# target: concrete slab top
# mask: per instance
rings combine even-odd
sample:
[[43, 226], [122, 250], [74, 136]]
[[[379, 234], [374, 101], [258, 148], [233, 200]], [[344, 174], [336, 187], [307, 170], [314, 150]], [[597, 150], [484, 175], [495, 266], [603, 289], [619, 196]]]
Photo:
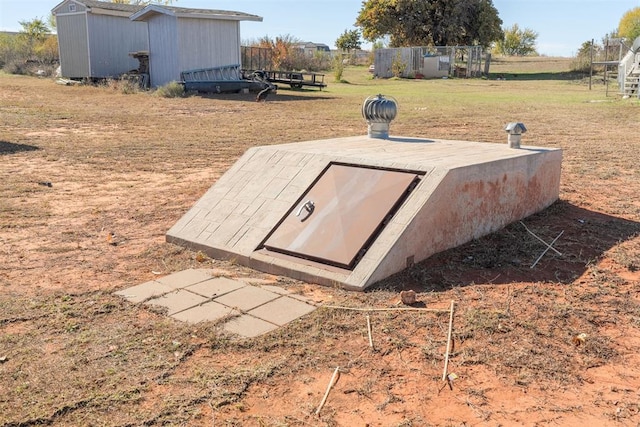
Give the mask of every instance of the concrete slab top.
[[421, 170], [429, 169], [435, 166], [449, 169], [506, 159], [530, 155], [545, 151], [558, 151], [558, 148], [541, 147], [524, 145], [519, 149], [510, 148], [508, 144], [485, 142], [453, 140], [433, 139], [399, 136], [391, 136], [387, 139], [381, 139], [371, 138], [366, 135], [343, 137], [320, 140], [315, 140], [269, 146], [272, 150], [291, 151], [316, 155], [327, 155], [327, 153], [338, 153], [343, 158], [353, 158], [354, 163], [367, 163], [365, 161], [405, 163], [407, 169], [415, 168]]

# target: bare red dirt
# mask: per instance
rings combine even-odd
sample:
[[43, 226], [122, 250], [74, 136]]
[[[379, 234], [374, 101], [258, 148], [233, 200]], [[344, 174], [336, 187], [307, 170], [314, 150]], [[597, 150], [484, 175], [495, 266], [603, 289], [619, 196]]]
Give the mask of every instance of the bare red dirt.
[[[431, 97], [406, 99], [403, 110], [411, 120], [398, 119], [393, 131], [406, 135], [500, 141], [505, 138], [497, 123], [516, 109], [540, 142], [565, 149], [560, 202], [523, 222], [547, 242], [564, 232], [555, 246], [562, 256], [549, 252], [531, 269], [544, 247], [520, 223], [426, 260], [363, 293], [352, 293], [267, 275], [165, 243], [164, 234], [249, 146], [364, 133], [364, 125], [357, 113], [361, 97], [338, 85], [323, 92], [281, 92], [264, 103], [254, 103], [252, 95], [163, 99], [143, 93], [125, 95], [111, 88], [59, 86], [48, 80], [0, 75], [0, 424], [7, 426], [52, 425], [328, 426], [587, 426], [640, 425], [640, 170], [637, 165], [638, 137], [631, 131], [638, 118], [638, 104], [587, 92], [580, 83], [463, 81], [443, 82], [383, 82], [389, 85], [414, 84]], [[364, 312], [323, 308], [273, 333], [251, 340], [238, 340], [221, 333], [214, 324], [184, 325], [147, 306], [128, 304], [112, 292], [186, 268], [208, 268], [225, 277], [261, 279], [305, 295], [321, 305], [398, 308], [400, 290], [415, 289], [419, 304], [442, 312], [371, 312], [373, 351], [370, 347]], [[450, 366], [451, 382], [442, 382], [450, 302], [456, 301]], [[442, 84], [469, 103], [433, 105]], [[341, 371], [319, 414], [315, 415], [336, 367]], [[525, 98], [493, 104], [491, 99], [512, 91]], [[546, 92], [561, 93], [568, 100], [546, 100]], [[356, 82], [378, 90], [373, 81]], [[490, 93], [478, 99], [477, 91]]]

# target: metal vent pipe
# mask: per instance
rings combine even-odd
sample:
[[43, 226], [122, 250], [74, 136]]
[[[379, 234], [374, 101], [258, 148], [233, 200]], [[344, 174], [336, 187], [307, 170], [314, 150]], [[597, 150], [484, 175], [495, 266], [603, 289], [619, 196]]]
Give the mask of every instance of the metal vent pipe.
[[520, 122], [511, 122], [506, 125], [504, 129], [508, 135], [508, 145], [510, 148], [519, 149], [521, 141], [521, 135], [527, 131], [527, 130], [524, 124]]
[[368, 137], [375, 138], [385, 139], [389, 137], [389, 132], [390, 122], [397, 116], [397, 102], [393, 98], [378, 94], [379, 95], [367, 97], [364, 102], [362, 108], [362, 114], [368, 124]]

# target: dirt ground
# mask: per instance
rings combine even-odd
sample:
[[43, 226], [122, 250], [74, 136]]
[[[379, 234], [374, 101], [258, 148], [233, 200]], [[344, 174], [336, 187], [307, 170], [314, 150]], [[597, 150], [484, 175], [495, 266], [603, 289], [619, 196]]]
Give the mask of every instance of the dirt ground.
[[[280, 91], [263, 103], [254, 102], [254, 95], [195, 96], [168, 100], [145, 93], [124, 94], [117, 87], [61, 86], [48, 79], [0, 75], [0, 426], [56, 425], [321, 426], [532, 426], [640, 426], [640, 182], [638, 125], [640, 103], [605, 94], [602, 87], [590, 92], [583, 81], [553, 80], [536, 81], [514, 76], [500, 82], [490, 80], [420, 81], [372, 81], [364, 71], [349, 77], [351, 84], [330, 84], [326, 91]], [[385, 90], [406, 91], [393, 134], [506, 143], [502, 126], [515, 115], [528, 126], [528, 143], [564, 148], [560, 200], [548, 209], [496, 233], [436, 255], [360, 294], [268, 275], [165, 243], [164, 234], [248, 147], [366, 133], [360, 113], [361, 93]], [[365, 312], [323, 308], [266, 336], [242, 341], [222, 333], [215, 324], [185, 325], [171, 319], [154, 307], [127, 303], [112, 292], [186, 268], [206, 268], [220, 276], [258, 278], [308, 296], [319, 304], [355, 307], [398, 308], [400, 290], [415, 289], [421, 306], [442, 311], [383, 311], [370, 313], [374, 349], [370, 347]], [[451, 301], [456, 302], [447, 382], [442, 379]], [[533, 269], [532, 265], [545, 248], [523, 226], [549, 242], [562, 232], [555, 246], [562, 255], [549, 251]], [[315, 414], [337, 367], [339, 374], [320, 412]]]

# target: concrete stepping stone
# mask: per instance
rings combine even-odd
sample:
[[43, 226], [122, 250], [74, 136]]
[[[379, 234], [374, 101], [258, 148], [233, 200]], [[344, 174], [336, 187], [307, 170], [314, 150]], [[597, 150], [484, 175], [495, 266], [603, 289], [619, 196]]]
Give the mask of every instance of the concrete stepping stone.
[[280, 297], [280, 295], [258, 287], [252, 286], [247, 286], [239, 289], [216, 298], [215, 299], [216, 302], [244, 311], [248, 311], [268, 302]]
[[278, 328], [278, 326], [255, 317], [245, 314], [230, 320], [224, 324], [223, 329], [228, 332], [236, 334], [246, 338], [252, 338], [274, 330]]
[[182, 289], [180, 289], [150, 300], [146, 302], [146, 304], [167, 307], [168, 309], [168, 314], [171, 315], [201, 304], [207, 301], [207, 298]]
[[290, 291], [286, 289], [271, 285], [261, 285], [260, 287], [271, 292], [281, 295], [286, 295], [290, 294]]
[[189, 269], [178, 272], [154, 280], [176, 289], [181, 288], [213, 278], [206, 270]]
[[246, 283], [222, 277], [214, 278], [185, 287], [185, 289], [203, 296], [210, 298], [212, 298], [223, 295], [246, 286]]
[[116, 292], [115, 294], [123, 297], [129, 301], [136, 303], [139, 303], [151, 298], [160, 296], [174, 290], [171, 286], [155, 281], [151, 281]]
[[175, 319], [189, 323], [197, 323], [207, 321], [217, 321], [231, 315], [238, 315], [241, 313], [236, 310], [213, 301], [212, 301], [193, 307], [192, 307], [174, 314], [171, 316]]
[[210, 271], [204, 270], [189, 269], [119, 291], [114, 293], [134, 303], [143, 303], [155, 306], [166, 307], [169, 316], [177, 320], [194, 324], [207, 321], [215, 322], [230, 317], [221, 327], [226, 331], [247, 338], [255, 337], [271, 331], [315, 310], [315, 306], [305, 297], [276, 286], [268, 284], [273, 282], [255, 280], [261, 286], [249, 284], [253, 279], [234, 280], [226, 277], [212, 277]]
[[315, 306], [306, 303], [289, 297], [283, 296], [283, 297], [276, 299], [249, 311], [248, 314], [259, 318], [279, 326], [282, 326], [298, 318], [315, 310]]

